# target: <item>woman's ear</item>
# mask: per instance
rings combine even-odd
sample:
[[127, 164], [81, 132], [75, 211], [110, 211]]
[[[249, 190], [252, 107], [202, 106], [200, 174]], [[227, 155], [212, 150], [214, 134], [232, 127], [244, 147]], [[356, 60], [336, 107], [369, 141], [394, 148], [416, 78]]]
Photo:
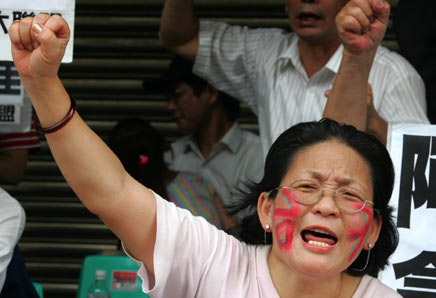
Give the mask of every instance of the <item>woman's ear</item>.
[[378, 239], [382, 225], [382, 218], [380, 215], [376, 215], [378, 216], [375, 216], [372, 222], [371, 227], [370, 233], [368, 236], [364, 249], [368, 249], [370, 243], [374, 246]]
[[274, 209], [274, 200], [268, 197], [268, 192], [262, 192], [259, 197], [258, 200], [257, 208], [259, 219], [261, 224], [264, 229], [266, 225], [269, 225], [269, 227], [272, 227], [272, 217]]

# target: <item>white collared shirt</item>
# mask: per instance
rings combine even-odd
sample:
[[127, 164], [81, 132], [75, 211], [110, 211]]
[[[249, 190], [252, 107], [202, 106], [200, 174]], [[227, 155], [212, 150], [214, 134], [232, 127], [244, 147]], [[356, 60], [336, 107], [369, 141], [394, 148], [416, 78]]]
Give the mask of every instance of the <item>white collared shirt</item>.
[[211, 152], [207, 158], [203, 157], [197, 144], [192, 136], [188, 135], [173, 142], [169, 151], [165, 153], [164, 157], [167, 165], [171, 170], [187, 172], [200, 175], [212, 184], [220, 196], [224, 204], [232, 203], [237, 198], [231, 193], [238, 188], [243, 187], [243, 182], [254, 181], [258, 182], [262, 176], [263, 172], [263, 160], [260, 140], [258, 136], [246, 130], [242, 130], [236, 121], [220, 141], [213, 145]]
[[[272, 143], [284, 130], [300, 122], [320, 120], [326, 103], [325, 91], [331, 88], [331, 80], [336, 76], [342, 56], [343, 46], [339, 47], [323, 69], [309, 79], [300, 60], [298, 45], [298, 36], [294, 33], [288, 33], [280, 29], [250, 29], [246, 27], [234, 26], [219, 22], [201, 21], [200, 26], [199, 48], [194, 66], [194, 72], [220, 90], [248, 104], [258, 117], [260, 134], [263, 150], [265, 156]], [[403, 57], [383, 47], [379, 47], [370, 73], [369, 82], [372, 87], [374, 105], [380, 116], [389, 123], [398, 122], [427, 123], [424, 83], [419, 75]]]

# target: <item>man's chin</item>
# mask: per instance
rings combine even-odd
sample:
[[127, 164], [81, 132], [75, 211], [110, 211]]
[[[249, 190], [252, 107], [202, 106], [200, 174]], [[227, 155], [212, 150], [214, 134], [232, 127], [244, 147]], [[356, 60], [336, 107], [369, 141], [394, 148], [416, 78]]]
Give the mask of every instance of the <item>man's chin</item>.
[[188, 127], [184, 125], [181, 125], [177, 124], [179, 130], [184, 134], [188, 134], [192, 132], [193, 130], [193, 128], [192, 127]]
[[306, 43], [314, 46], [319, 45], [326, 46], [328, 45], [332, 45], [336, 46], [340, 44], [340, 40], [338, 35], [336, 33], [327, 35], [325, 32], [319, 32], [321, 31], [314, 28], [306, 28], [303, 30], [296, 31], [296, 34], [300, 37], [298, 38]]
[[303, 27], [299, 27], [294, 30], [295, 33], [302, 39], [315, 40], [320, 38], [320, 28], [316, 26], [305, 26]]

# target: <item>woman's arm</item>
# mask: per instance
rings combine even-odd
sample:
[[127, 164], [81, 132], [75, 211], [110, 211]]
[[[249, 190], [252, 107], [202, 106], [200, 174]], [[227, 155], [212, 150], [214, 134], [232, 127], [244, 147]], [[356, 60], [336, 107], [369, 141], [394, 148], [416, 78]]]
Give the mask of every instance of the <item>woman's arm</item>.
[[[106, 145], [85, 123], [76, 112], [69, 123], [58, 131], [45, 135], [53, 155], [66, 180], [81, 200], [89, 210], [99, 216], [102, 220], [123, 242], [125, 246], [134, 257], [144, 262], [149, 272], [153, 273], [153, 252], [155, 240], [156, 220], [156, 203], [153, 193], [128, 175], [117, 158]], [[41, 14], [33, 18], [27, 18], [11, 26], [9, 33], [12, 44], [12, 53], [16, 67], [40, 120], [42, 127], [49, 127], [63, 119], [69, 110], [70, 104], [70, 99], [57, 74], [70, 34], [68, 26], [64, 19], [58, 16], [49, 16]]]

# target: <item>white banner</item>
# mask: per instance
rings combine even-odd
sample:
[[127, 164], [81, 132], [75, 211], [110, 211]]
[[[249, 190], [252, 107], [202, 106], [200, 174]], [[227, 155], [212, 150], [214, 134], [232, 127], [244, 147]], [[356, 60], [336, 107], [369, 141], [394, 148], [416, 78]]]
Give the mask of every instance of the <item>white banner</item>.
[[74, 29], [75, 5], [75, 0], [0, 0], [0, 60], [12, 61], [11, 48], [10, 42], [8, 34], [8, 30], [13, 21], [22, 19], [26, 17], [31, 17], [41, 13], [51, 14], [49, 15], [57, 14], [62, 16], [68, 22], [71, 32], [71, 37], [64, 57], [63, 62], [72, 62], [73, 57]]
[[436, 297], [436, 237], [435, 233], [436, 223], [436, 125], [398, 124], [394, 124], [390, 132], [388, 147], [395, 167], [395, 185], [391, 203], [395, 207], [397, 224], [400, 235], [400, 243], [396, 251], [390, 260], [391, 266], [381, 273], [379, 277], [382, 281], [398, 291], [403, 297], [408, 298]]
[[8, 61], [0, 61], [0, 132], [4, 128], [8, 126], [15, 126], [19, 124], [21, 120], [21, 109], [23, 102], [24, 96], [24, 92], [17, 72], [12, 62]]
[[17, 132], [25, 132], [30, 129], [32, 108], [29, 98], [26, 96], [17, 71], [11, 61], [0, 61], [0, 133]]
[[32, 1], [26, 0], [2, 0], [2, 4], [0, 4], [1, 8], [14, 10], [17, 9], [43, 10], [48, 10], [65, 11], [67, 10], [68, 0], [30, 0]]

